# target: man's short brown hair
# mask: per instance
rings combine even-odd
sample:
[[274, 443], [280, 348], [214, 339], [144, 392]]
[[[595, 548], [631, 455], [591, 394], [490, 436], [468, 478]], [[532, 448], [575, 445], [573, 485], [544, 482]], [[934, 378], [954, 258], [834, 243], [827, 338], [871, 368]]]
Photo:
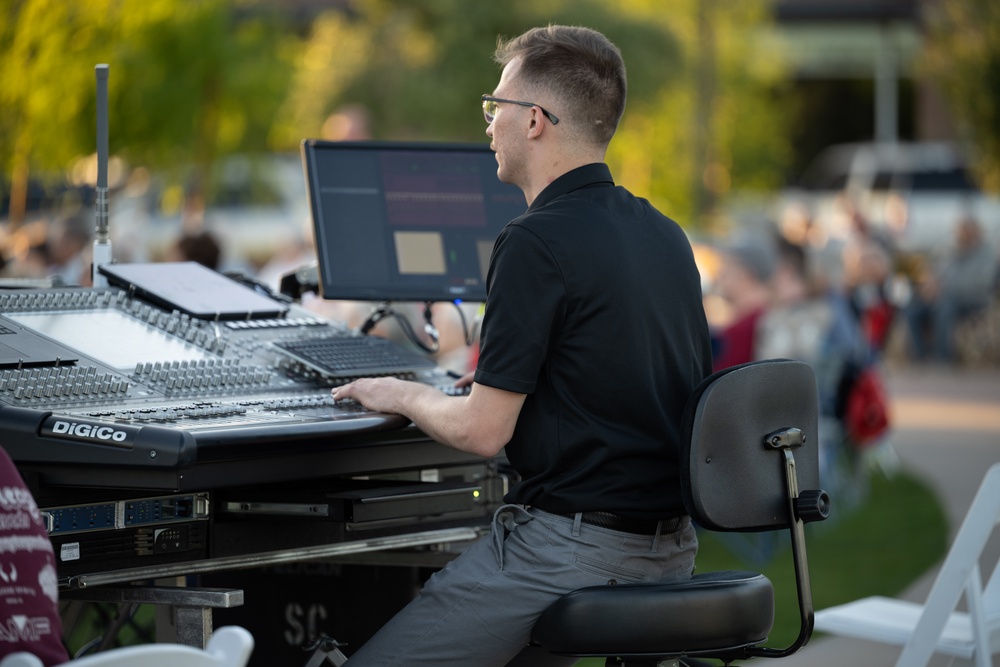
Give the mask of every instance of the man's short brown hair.
[[503, 67], [516, 58], [521, 58], [519, 79], [528, 89], [552, 91], [560, 100], [565, 102], [567, 108], [550, 110], [561, 119], [584, 127], [589, 139], [600, 146], [610, 142], [624, 111], [627, 89], [625, 66], [619, 49], [602, 34], [589, 28], [554, 25], [532, 29], [510, 40], [500, 39], [493, 58]]

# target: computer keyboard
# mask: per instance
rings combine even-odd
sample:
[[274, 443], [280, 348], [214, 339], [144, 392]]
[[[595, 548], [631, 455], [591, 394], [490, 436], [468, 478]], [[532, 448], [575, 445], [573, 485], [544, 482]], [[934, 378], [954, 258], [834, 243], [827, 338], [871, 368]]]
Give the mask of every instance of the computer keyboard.
[[295, 359], [321, 373], [332, 377], [354, 377], [372, 375], [393, 375], [434, 368], [436, 363], [418, 353], [386, 339], [366, 336], [339, 336], [276, 342], [275, 345]]

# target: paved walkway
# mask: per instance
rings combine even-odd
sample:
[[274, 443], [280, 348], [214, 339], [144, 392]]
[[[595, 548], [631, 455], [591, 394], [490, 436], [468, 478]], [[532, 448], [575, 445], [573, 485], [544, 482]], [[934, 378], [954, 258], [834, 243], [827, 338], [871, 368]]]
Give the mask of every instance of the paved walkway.
[[[894, 422], [893, 446], [903, 467], [925, 481], [937, 494], [950, 521], [952, 537], [958, 529], [987, 469], [1000, 459], [1000, 369], [964, 370], [939, 367], [891, 367], [887, 370]], [[895, 664], [900, 648], [855, 639], [818, 635], [801, 652], [775, 663], [781, 667], [842, 667], [846, 665], [864, 665], [868, 667], [890, 667]], [[1000, 553], [1000, 529], [987, 542], [981, 565], [984, 579], [990, 575]], [[911, 586], [901, 597], [921, 603], [926, 599], [936, 574], [936, 568]], [[949, 663], [943, 656], [935, 656], [930, 664], [936, 667]], [[994, 660], [994, 666], [1000, 667], [999, 657]]]

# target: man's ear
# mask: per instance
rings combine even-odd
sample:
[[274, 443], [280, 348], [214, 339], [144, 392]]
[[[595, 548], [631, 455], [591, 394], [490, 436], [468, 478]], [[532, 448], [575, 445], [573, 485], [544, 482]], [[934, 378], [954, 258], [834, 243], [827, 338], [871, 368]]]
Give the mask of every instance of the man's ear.
[[543, 121], [542, 114], [538, 107], [530, 107], [530, 119], [528, 127], [528, 138], [538, 138], [542, 134], [545, 124]]

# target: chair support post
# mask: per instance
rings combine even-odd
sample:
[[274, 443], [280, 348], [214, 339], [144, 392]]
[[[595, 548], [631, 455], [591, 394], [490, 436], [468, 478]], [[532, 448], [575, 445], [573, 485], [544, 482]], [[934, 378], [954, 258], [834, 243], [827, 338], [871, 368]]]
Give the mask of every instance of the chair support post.
[[800, 616], [800, 631], [796, 640], [786, 649], [776, 649], [765, 647], [747, 649], [747, 654], [751, 656], [778, 658], [789, 656], [805, 645], [810, 639], [814, 624], [814, 612], [808, 568], [804, 527], [804, 521], [800, 518], [796, 505], [799, 494], [795, 462], [791, 447], [795, 444], [783, 444], [780, 448], [783, 455], [787, 492], [788, 510], [790, 519], [789, 526]]

